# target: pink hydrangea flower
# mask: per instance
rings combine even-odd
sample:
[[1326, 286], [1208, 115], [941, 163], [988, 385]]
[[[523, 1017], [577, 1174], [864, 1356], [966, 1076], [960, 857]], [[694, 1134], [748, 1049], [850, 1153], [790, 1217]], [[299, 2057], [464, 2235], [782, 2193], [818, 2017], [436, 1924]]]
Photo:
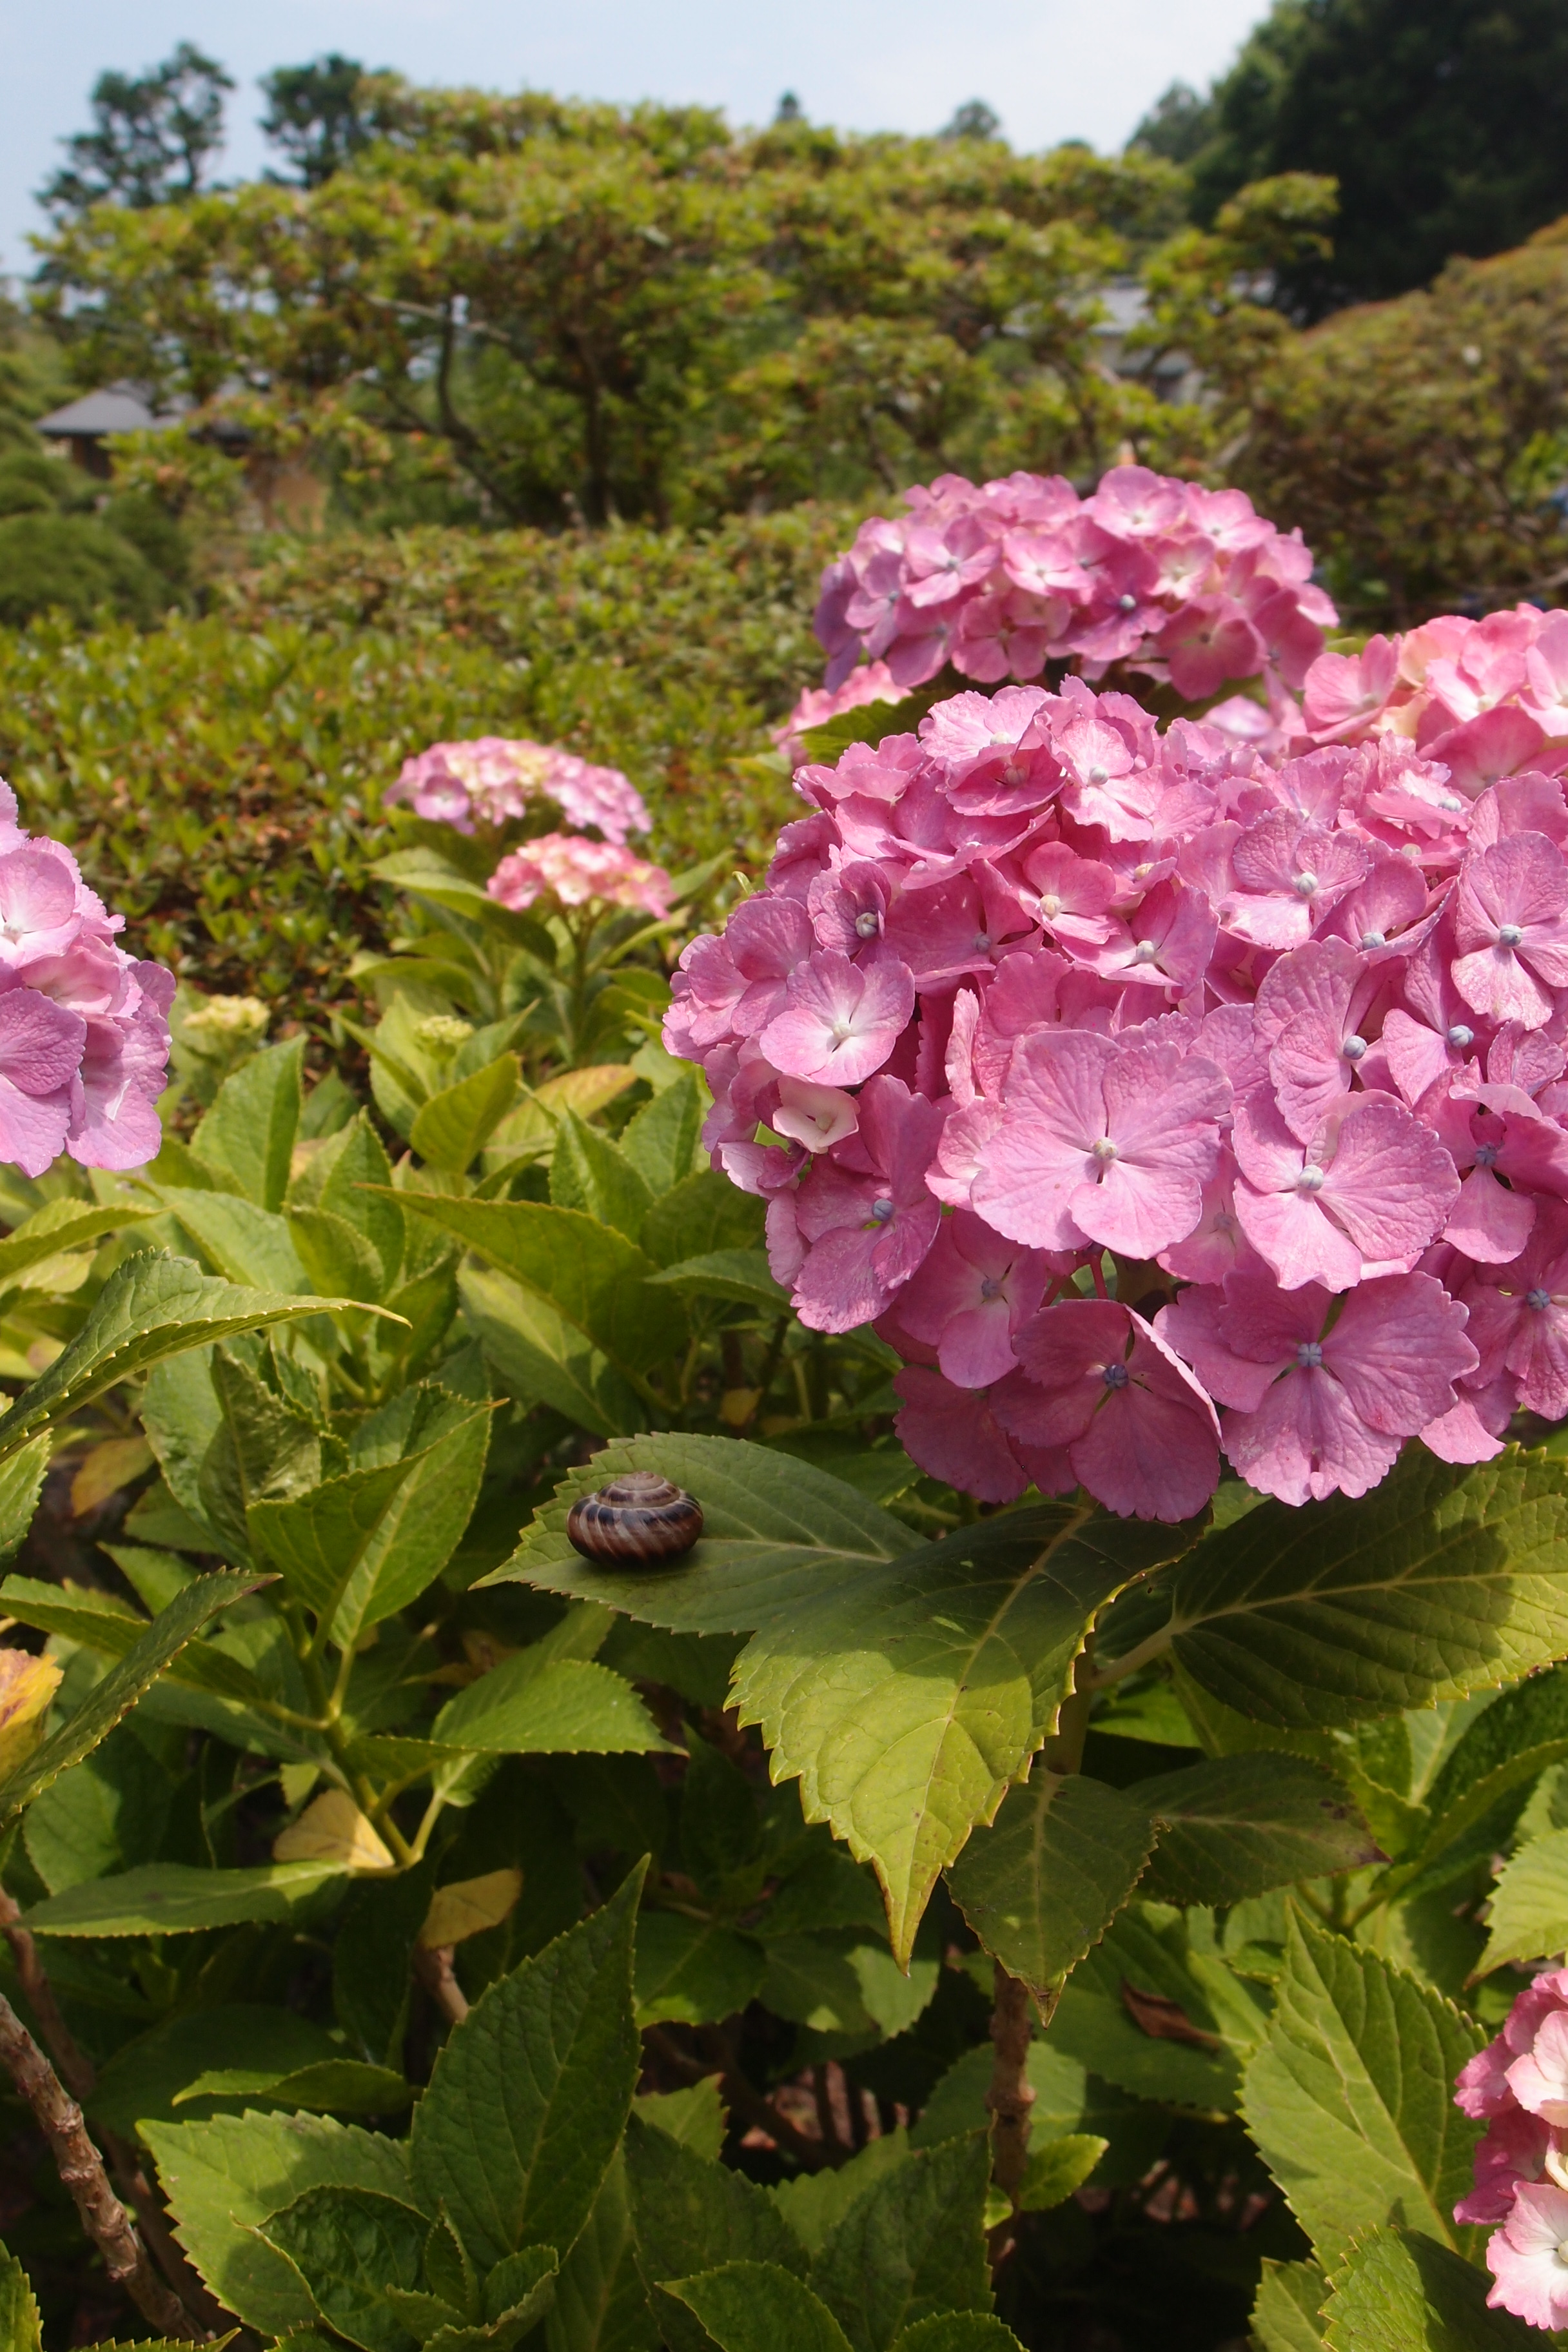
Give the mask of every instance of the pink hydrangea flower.
[[999, 1112], [979, 1146], [969, 1188], [969, 1204], [1005, 1236], [1044, 1249], [1080, 1249], [1093, 1242], [1146, 1258], [1193, 1231], [1202, 1212], [1204, 1186], [1215, 1169], [1221, 1148], [1218, 1120], [1229, 1107], [1230, 1087], [1215, 1066], [1169, 1045], [1115, 1040], [1089, 1032], [1063, 1028], [1026, 1036], [1014, 1053]]
[[[796, 1311], [810, 1328], [842, 1332], [876, 1319], [919, 1268], [936, 1237], [942, 1211], [923, 1181], [942, 1124], [937, 1108], [890, 1075], [873, 1077], [858, 1096], [858, 1129], [833, 1156], [816, 1160], [796, 1192], [777, 1197], [778, 1223], [770, 1223], [769, 1241], [775, 1279], [794, 1281]], [[800, 1251], [798, 1267], [786, 1274], [792, 1239]]]
[[1396, 1458], [1401, 1443], [1454, 1407], [1456, 1381], [1478, 1369], [1478, 1351], [1466, 1336], [1466, 1310], [1433, 1278], [1417, 1274], [1384, 1277], [1359, 1286], [1337, 1314], [1331, 1292], [1315, 1284], [1283, 1292], [1266, 1277], [1240, 1270], [1226, 1276], [1222, 1289], [1194, 1288], [1158, 1313], [1155, 1329], [1193, 1368], [1207, 1392], [1227, 1407], [1222, 1428], [1224, 1449], [1233, 1465], [1255, 1488], [1295, 1504], [1337, 1492], [1360, 1495], [1380, 1481]]
[[1458, 1173], [1436, 1137], [1390, 1097], [1371, 1097], [1326, 1122], [1307, 1145], [1292, 1134], [1272, 1099], [1260, 1088], [1236, 1108], [1235, 1147], [1239, 1169], [1235, 1212], [1247, 1237], [1288, 1291], [1314, 1281], [1339, 1291], [1352, 1287], [1368, 1272], [1412, 1262], [1441, 1229], [1459, 1192]]
[[552, 897], [563, 906], [576, 907], [595, 901], [667, 919], [671, 879], [666, 872], [615, 845], [562, 834], [551, 834], [529, 842], [503, 857], [486, 887], [489, 896], [514, 911], [524, 911], [542, 897]]
[[1152, 1328], [1119, 1302], [1071, 1298], [1044, 1308], [1018, 1330], [1014, 1346], [1021, 1371], [992, 1396], [994, 1417], [1026, 1454], [1065, 1450], [1074, 1478], [1121, 1514], [1178, 1523], [1205, 1507], [1218, 1481], [1217, 1423], [1212, 1403], [1196, 1380]]
[[469, 740], [437, 743], [405, 761], [397, 780], [383, 796], [385, 805], [405, 801], [419, 816], [471, 834], [477, 822], [494, 826], [522, 816], [541, 800], [553, 803], [572, 825], [595, 827], [607, 842], [622, 846], [628, 833], [647, 833], [652, 822], [642, 798], [620, 771], [587, 762], [557, 746], [543, 745], [526, 740], [487, 737]]
[[1568, 1970], [1541, 1974], [1515, 2000], [1501, 2032], [1460, 2071], [1454, 2096], [1462, 2112], [1488, 2125], [1475, 2153], [1475, 2189], [1455, 2208], [1456, 2221], [1497, 2225], [1485, 2252], [1493, 2284], [1487, 2301], [1539, 2327], [1554, 2329], [1568, 2325], [1568, 2267], [1559, 2252], [1568, 2236]]
[[948, 1381], [966, 1389], [985, 1389], [1015, 1370], [1014, 1334], [1038, 1306], [1053, 1265], [1047, 1255], [1006, 1241], [977, 1216], [961, 1210], [943, 1221], [932, 1249], [900, 1299], [898, 1314], [903, 1330], [937, 1349], [940, 1370]]

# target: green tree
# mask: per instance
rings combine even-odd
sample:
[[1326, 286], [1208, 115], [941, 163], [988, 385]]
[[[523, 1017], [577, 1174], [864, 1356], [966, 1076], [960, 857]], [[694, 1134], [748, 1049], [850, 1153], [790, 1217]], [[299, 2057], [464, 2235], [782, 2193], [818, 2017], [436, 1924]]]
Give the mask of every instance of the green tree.
[[223, 94], [236, 87], [223, 68], [186, 40], [161, 65], [136, 77], [111, 70], [100, 74], [89, 97], [95, 127], [65, 141], [68, 160], [39, 191], [39, 201], [58, 218], [68, 220], [96, 204], [108, 201], [141, 209], [195, 195], [204, 184], [208, 162], [223, 142]]
[[[1279, 0], [1209, 96], [1205, 139], [1191, 159], [1197, 216], [1206, 224], [1244, 184], [1297, 171], [1337, 180], [1342, 207], [1332, 267], [1302, 269], [1290, 283], [1296, 306], [1315, 315], [1348, 299], [1383, 299], [1428, 282], [1453, 254], [1482, 257], [1516, 245], [1568, 208], [1568, 15], [1557, 0]], [[1145, 124], [1138, 134], [1154, 152], [1172, 152]], [[1181, 114], [1170, 92], [1161, 106]]]
[[334, 51], [308, 64], [276, 68], [260, 79], [269, 105], [260, 126], [265, 136], [286, 158], [299, 184], [311, 189], [323, 184], [368, 142], [374, 132], [368, 99], [375, 85], [361, 63]]

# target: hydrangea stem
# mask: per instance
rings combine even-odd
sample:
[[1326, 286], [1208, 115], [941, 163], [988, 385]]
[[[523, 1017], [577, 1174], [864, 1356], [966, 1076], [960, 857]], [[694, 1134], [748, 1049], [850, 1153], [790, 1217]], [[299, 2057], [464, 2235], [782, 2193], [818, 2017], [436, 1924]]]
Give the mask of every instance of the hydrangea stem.
[[97, 2148], [87, 2132], [82, 2112], [9, 2003], [0, 1997], [0, 2060], [20, 2095], [26, 2101], [48, 2145], [59, 2176], [77, 2207], [84, 2230], [101, 2252], [109, 2276], [126, 2290], [142, 2315], [162, 2335], [191, 2340], [204, 2334], [180, 2300], [155, 2273], [133, 2222], [111, 2188]]

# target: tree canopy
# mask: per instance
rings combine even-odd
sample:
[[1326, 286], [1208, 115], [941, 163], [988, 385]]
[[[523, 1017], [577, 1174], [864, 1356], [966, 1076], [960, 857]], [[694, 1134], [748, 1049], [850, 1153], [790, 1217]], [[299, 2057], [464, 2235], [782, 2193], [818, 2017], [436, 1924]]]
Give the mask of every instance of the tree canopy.
[[423, 481], [430, 516], [520, 521], [682, 520], [806, 495], [858, 497], [954, 466], [1090, 468], [1109, 461], [1148, 396], [1116, 386], [1098, 361], [1096, 290], [1181, 226], [1184, 187], [1174, 167], [1150, 155], [1102, 158], [1078, 143], [1031, 158], [991, 137], [976, 109], [952, 136], [848, 138], [787, 116], [759, 134], [733, 135], [718, 114], [696, 108], [595, 106], [415, 88], [332, 58], [269, 79], [278, 139], [293, 139], [297, 184], [254, 183], [139, 211], [105, 202], [68, 217], [44, 248], [42, 304], [89, 378], [123, 376], [219, 409], [268, 446], [331, 448], [342, 478]]
[[1481, 258], [1515, 246], [1568, 209], [1568, 12], [1559, 0], [1279, 0], [1202, 103], [1180, 84], [1169, 90], [1134, 134], [1134, 144], [1191, 167], [1196, 215], [1205, 225], [1243, 184], [1295, 171], [1324, 175], [1339, 182], [1340, 215], [1331, 265], [1303, 271], [1289, 290], [1301, 312], [1316, 316], [1347, 300], [1387, 298], [1428, 282], [1454, 254]]

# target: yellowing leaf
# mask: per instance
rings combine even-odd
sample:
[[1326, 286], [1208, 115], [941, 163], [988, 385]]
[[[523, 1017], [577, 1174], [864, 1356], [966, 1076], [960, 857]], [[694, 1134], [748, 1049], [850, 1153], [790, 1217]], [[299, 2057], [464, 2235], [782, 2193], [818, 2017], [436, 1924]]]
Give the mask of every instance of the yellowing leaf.
[[504, 1867], [466, 1881], [454, 1882], [437, 1890], [418, 1937], [419, 1946], [427, 1949], [449, 1947], [499, 1924], [508, 1916], [521, 1895], [523, 1874], [516, 1867]]
[[71, 1481], [70, 1498], [72, 1515], [79, 1517], [92, 1510], [153, 1465], [154, 1456], [145, 1438], [139, 1436], [107, 1440], [95, 1447], [83, 1458]]
[[46, 1712], [62, 1678], [62, 1669], [51, 1661], [14, 1647], [0, 1648], [0, 1777], [13, 1773], [30, 1756], [42, 1737]]
[[395, 1866], [393, 1854], [348, 1792], [333, 1788], [323, 1792], [274, 1841], [273, 1856], [279, 1862], [319, 1861], [335, 1864], [345, 1869], [388, 1870]]

